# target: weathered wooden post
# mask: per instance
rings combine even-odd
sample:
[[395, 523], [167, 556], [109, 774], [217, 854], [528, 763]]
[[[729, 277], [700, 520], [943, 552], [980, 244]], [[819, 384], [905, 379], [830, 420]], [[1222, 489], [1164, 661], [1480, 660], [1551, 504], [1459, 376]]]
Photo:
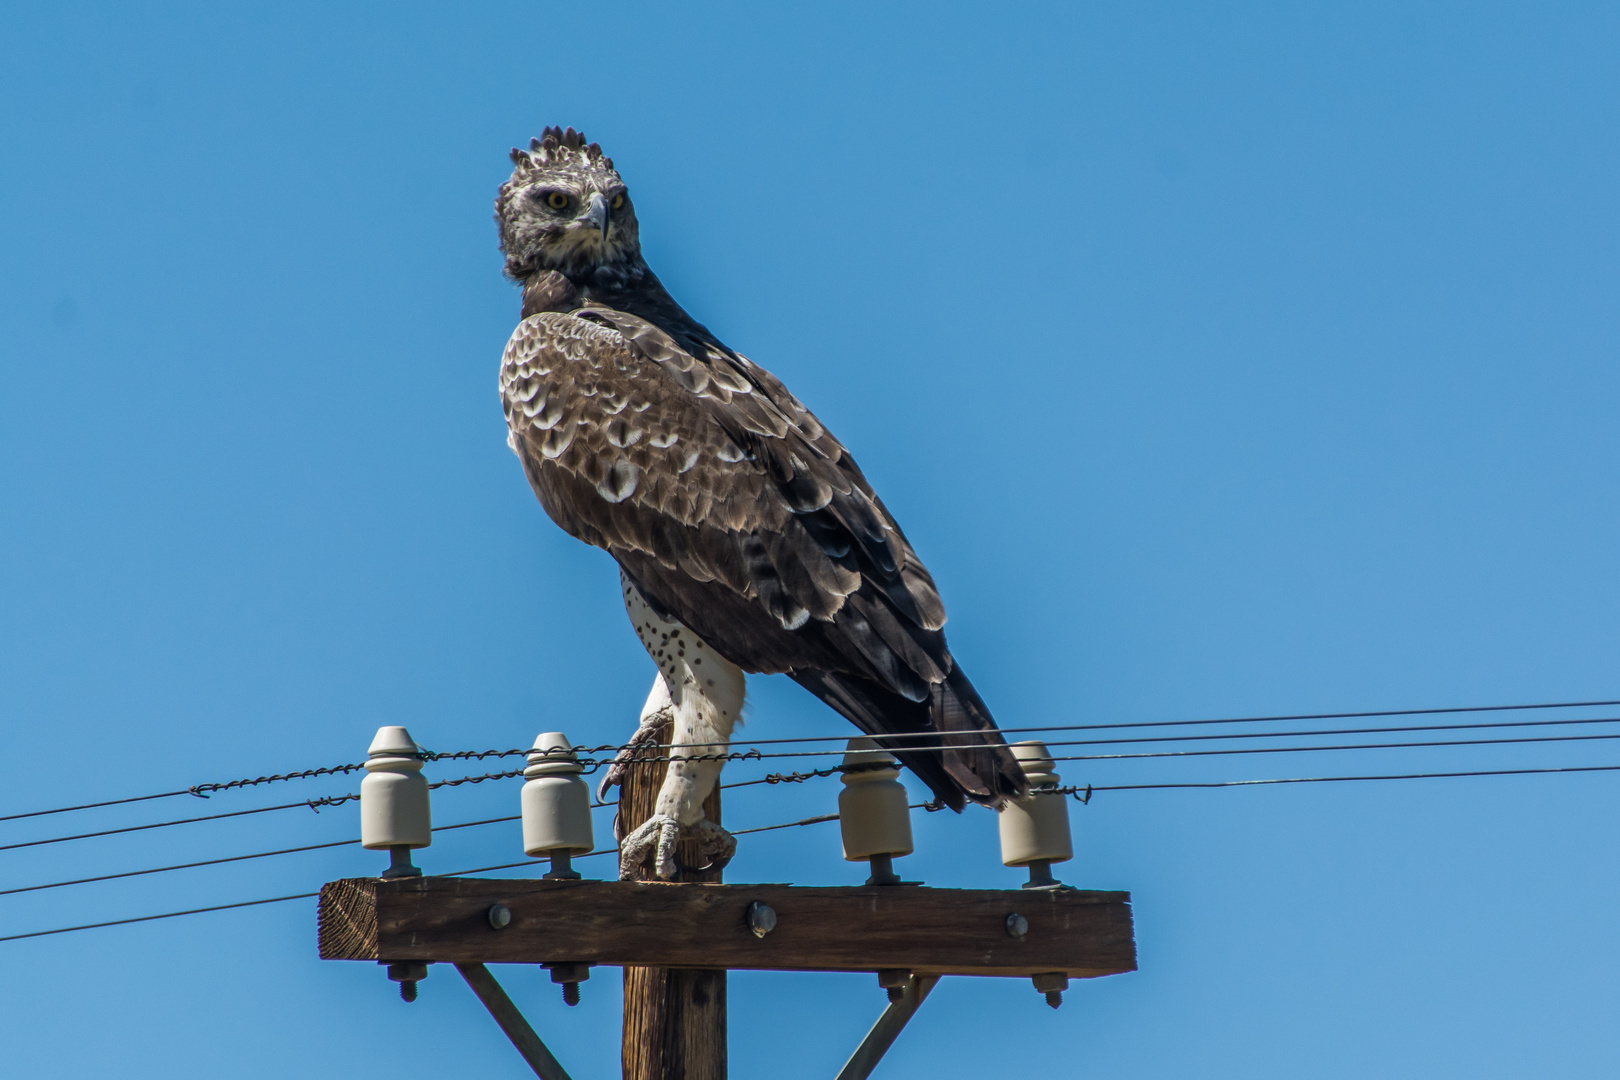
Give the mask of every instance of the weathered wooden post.
[[[726, 971], [636, 966], [624, 967], [624, 1016], [621, 1057], [624, 1080], [724, 1080], [727, 1074]], [[652, 816], [657, 795], [669, 765], [664, 761], [649, 761], [629, 765], [620, 788], [619, 833], [626, 836]], [[704, 861], [696, 842], [682, 840], [678, 848], [679, 882], [721, 882], [721, 871], [687, 869]], [[705, 817], [718, 824], [722, 821], [718, 784], [704, 804]], [[669, 744], [672, 728], [668, 718], [656, 736], [655, 743]], [[642, 757], [669, 757], [669, 751], [648, 748]]]

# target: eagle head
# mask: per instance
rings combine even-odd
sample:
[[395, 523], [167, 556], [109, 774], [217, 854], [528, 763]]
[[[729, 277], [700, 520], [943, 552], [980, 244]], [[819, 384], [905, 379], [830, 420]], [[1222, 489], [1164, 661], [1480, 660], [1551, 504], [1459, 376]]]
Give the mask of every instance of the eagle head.
[[515, 148], [510, 152], [515, 171], [499, 190], [495, 210], [507, 275], [519, 281], [550, 269], [575, 277], [603, 270], [611, 273], [640, 257], [636, 216], [624, 182], [599, 147], [571, 128], [547, 127], [527, 150]]

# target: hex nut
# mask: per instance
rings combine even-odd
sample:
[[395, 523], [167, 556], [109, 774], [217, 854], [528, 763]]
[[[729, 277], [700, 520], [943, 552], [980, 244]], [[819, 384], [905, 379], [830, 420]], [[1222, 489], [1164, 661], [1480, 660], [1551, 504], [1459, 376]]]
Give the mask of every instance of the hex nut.
[[497, 903], [488, 908], [487, 918], [491, 927], [497, 930], [503, 929], [512, 923], [512, 913], [505, 905]]

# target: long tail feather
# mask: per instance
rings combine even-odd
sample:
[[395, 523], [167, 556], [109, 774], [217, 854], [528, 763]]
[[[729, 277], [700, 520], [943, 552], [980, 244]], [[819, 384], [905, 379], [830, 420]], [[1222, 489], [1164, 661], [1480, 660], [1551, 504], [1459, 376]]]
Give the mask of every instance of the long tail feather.
[[[914, 702], [869, 680], [840, 673], [797, 671], [791, 677], [894, 753], [902, 763], [926, 783], [944, 804], [960, 812], [968, 800], [993, 807], [1027, 789], [1023, 775], [983, 702], [963, 673], [954, 666], [944, 682], [934, 685], [926, 701]], [[906, 749], [945, 745], [952, 749]]]

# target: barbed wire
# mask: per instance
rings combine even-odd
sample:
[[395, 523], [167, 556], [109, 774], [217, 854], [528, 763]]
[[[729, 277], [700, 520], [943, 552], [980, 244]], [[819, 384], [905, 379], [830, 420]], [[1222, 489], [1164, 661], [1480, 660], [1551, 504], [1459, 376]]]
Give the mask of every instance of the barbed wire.
[[0, 845], [0, 851], [12, 850], [149, 830], [299, 808], [308, 808], [317, 812], [323, 807], [340, 805], [346, 802], [359, 799], [359, 795], [349, 794], [292, 803], [158, 822], [58, 837]]
[[[1033, 725], [1000, 728], [1004, 734], [1287, 722], [1291, 721], [1590, 708], [1620, 705], [1620, 700], [1560, 702], [1236, 717], [1173, 721], [1138, 721], [1097, 724]], [[0, 815], [3, 822], [183, 796], [207, 798], [214, 793], [331, 775], [347, 775], [365, 768], [364, 763], [347, 763], [222, 782], [199, 784], [175, 790], [39, 810]], [[423, 749], [418, 757], [425, 762], [528, 756], [535, 752], [532, 747], [444, 752]], [[575, 753], [591, 755], [650, 749], [675, 750], [732, 744], [731, 743], [611, 744], [575, 747]], [[1365, 731], [1440, 730], [1447, 728], [1506, 727], [1619, 722], [1620, 718], [1604, 718], [1377, 729]], [[890, 749], [923, 750], [929, 740], [949, 740], [958, 734], [925, 732], [883, 736]], [[847, 741], [849, 734], [748, 740], [750, 747]], [[636, 757], [633, 762], [684, 760], [757, 760], [766, 754], [724, 755], [676, 755], [672, 757]], [[842, 751], [805, 751], [799, 754], [773, 754], [769, 757], [829, 756]], [[1255, 737], [1294, 737], [1299, 733], [1251, 734]], [[593, 770], [608, 762], [591, 759], [586, 764]], [[515, 772], [487, 775], [487, 779], [515, 776]], [[1219, 737], [1242, 738], [1246, 733], [1228, 733]], [[1145, 738], [1121, 741], [1170, 741]], [[452, 782], [438, 782], [438, 786], [457, 786]]]
[[[1610, 772], [1620, 771], [1620, 765], [1597, 765], [1535, 768], [1341, 776], [1275, 778], [1229, 781], [1147, 783], [1143, 784], [1050, 786], [1034, 789], [1039, 793], [1069, 795], [1086, 804], [1095, 792], [1112, 791], [1221, 788], [1316, 783], [1422, 780], [1432, 779]], [[318, 897], [319, 891], [274, 897], [0, 936], [0, 943], [93, 929], [99, 929]], [[838, 820], [838, 814], [827, 814], [771, 825], [734, 831], [734, 836], [819, 824]], [[544, 860], [527, 860], [463, 870], [445, 876], [461, 876], [544, 864]], [[436, 831], [518, 820], [519, 815], [439, 827]], [[240, 857], [251, 858], [355, 843], [347, 841]], [[603, 848], [573, 857], [580, 859], [617, 852], [617, 848]], [[932, 812], [941, 808], [935, 801], [909, 805], [911, 809], [921, 809]], [[136, 873], [185, 868], [235, 860], [224, 859]]]
[[[185, 863], [12, 888], [0, 889], [0, 896], [181, 870], [359, 844], [362, 838], [355, 837], [349, 839], [255, 853], [224, 857]], [[435, 833], [492, 824], [519, 821], [522, 815], [507, 816], [433, 827], [431, 831]]]
[[[0, 943], [86, 930], [120, 926], [192, 915], [318, 897], [319, 891], [249, 901], [245, 901], [107, 921], [0, 936]], [[734, 836], [822, 823], [838, 819], [837, 813], [785, 823], [735, 831]], [[464, 870], [441, 876], [458, 877], [498, 870], [545, 864], [545, 860], [523, 860], [523, 861]], [[514, 820], [518, 818], [498, 818], [443, 827], [449, 829]], [[575, 860], [617, 852], [617, 847], [600, 849], [574, 856]], [[323, 846], [338, 846], [351, 840]]]

